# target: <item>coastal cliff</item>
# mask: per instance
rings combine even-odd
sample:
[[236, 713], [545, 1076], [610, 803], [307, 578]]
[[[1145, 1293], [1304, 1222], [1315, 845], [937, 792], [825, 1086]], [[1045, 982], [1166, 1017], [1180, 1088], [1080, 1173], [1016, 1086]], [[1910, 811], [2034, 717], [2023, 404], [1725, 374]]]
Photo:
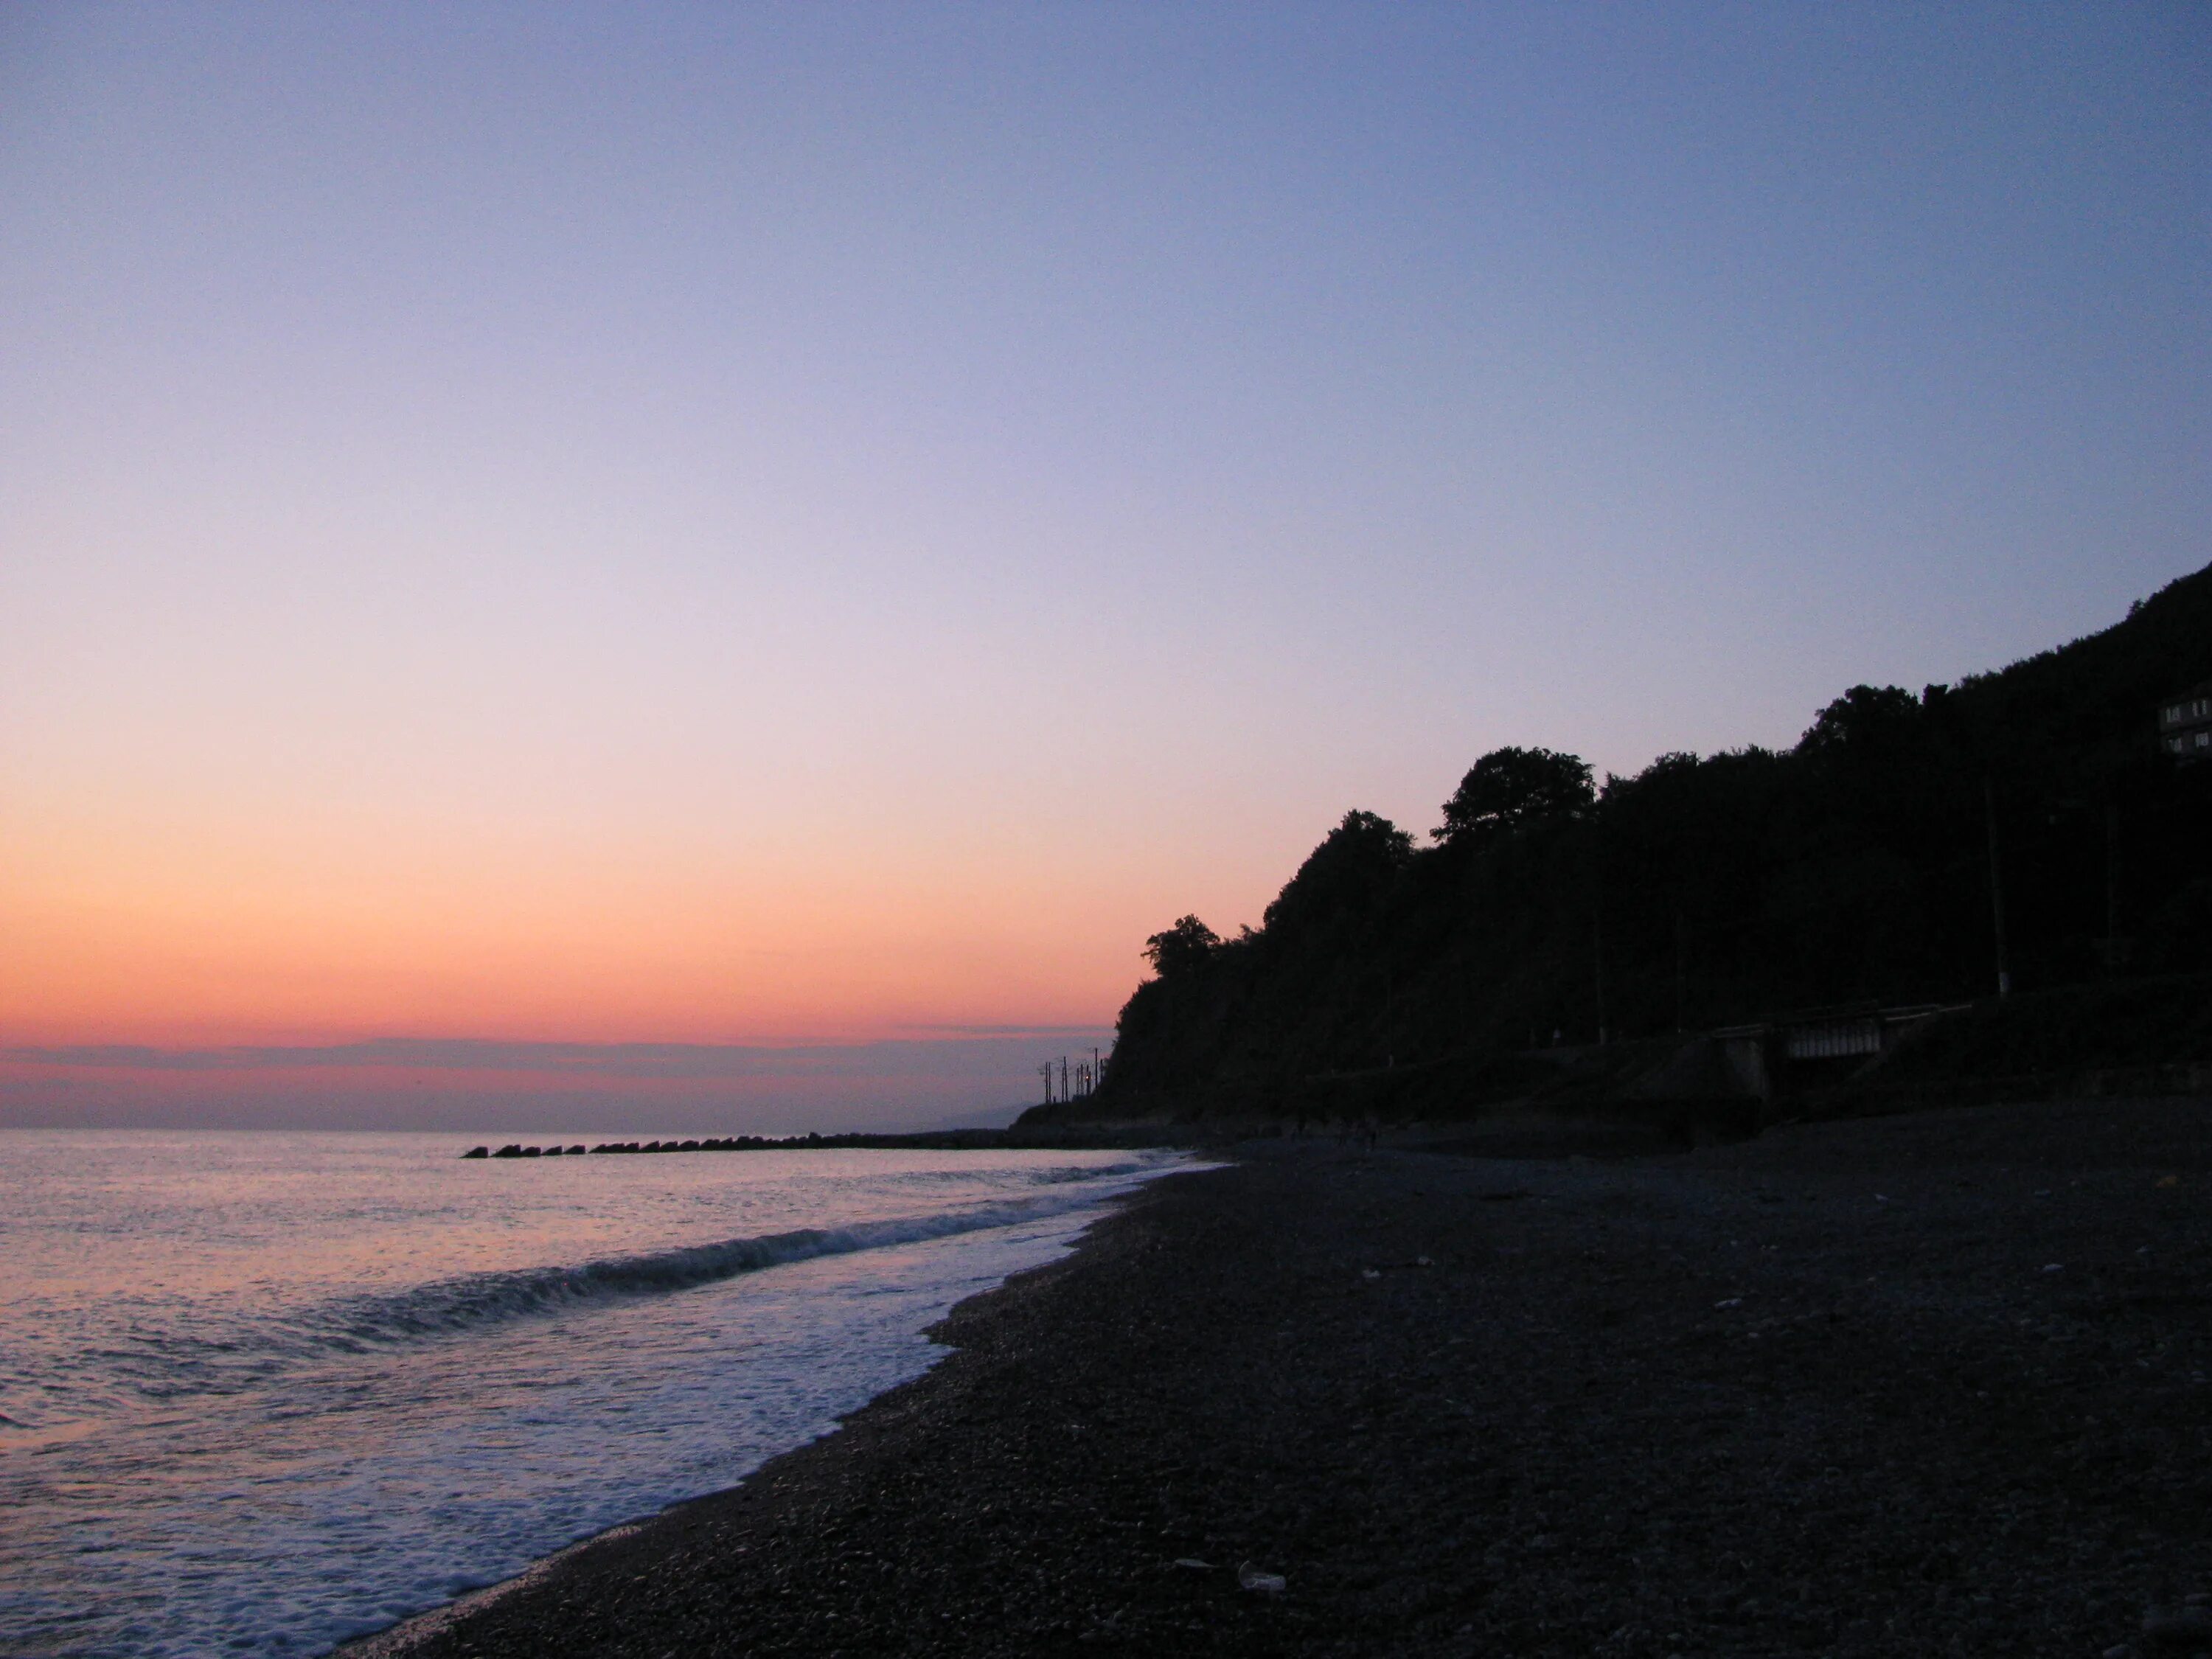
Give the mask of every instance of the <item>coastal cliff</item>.
[[[2172, 752], [2159, 735], [2160, 709], [2212, 678], [2212, 566], [2142, 599], [2116, 625], [1999, 671], [1920, 690], [1856, 685], [1826, 707], [1792, 750], [1663, 755], [1636, 775], [1595, 780], [1577, 757], [1522, 747], [1494, 750], [1470, 769], [1428, 842], [1371, 812], [1350, 811], [1291, 878], [1257, 927], [1224, 939], [1192, 915], [1153, 935], [1146, 951], [1156, 969], [1121, 1010], [1114, 1060], [1096, 1094], [1026, 1114], [1024, 1127], [1121, 1120], [1452, 1116], [1488, 1102], [1551, 1096], [1617, 1100], [1683, 1057], [1685, 1037], [1822, 1009], [1956, 1008], [2008, 993], [2004, 1009], [1982, 1016], [1980, 1049], [1954, 1035], [1934, 1049], [1957, 1056], [2027, 1044], [2069, 1078], [2097, 1067], [2167, 1067], [2211, 1059], [2193, 977], [2212, 969], [2212, 763]], [[2071, 1048], [2032, 1039], [2057, 1007]]]

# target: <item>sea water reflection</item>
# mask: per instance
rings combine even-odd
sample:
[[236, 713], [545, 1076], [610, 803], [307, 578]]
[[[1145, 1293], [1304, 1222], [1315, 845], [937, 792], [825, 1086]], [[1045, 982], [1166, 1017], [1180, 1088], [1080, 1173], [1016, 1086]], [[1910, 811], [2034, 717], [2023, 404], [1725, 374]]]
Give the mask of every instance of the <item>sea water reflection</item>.
[[[13, 1449], [0, 1456], [0, 1625], [11, 1655], [307, 1654], [501, 1577], [574, 1539], [732, 1480], [932, 1361], [921, 1329], [962, 1297], [1061, 1251], [1110, 1196], [1173, 1165], [1158, 1154], [743, 1153], [462, 1166], [450, 1138], [403, 1136], [53, 1136], [0, 1135], [0, 1174], [21, 1201], [0, 1228], [11, 1280], [31, 1287], [0, 1313], [0, 1407]], [[580, 1264], [644, 1261], [799, 1233], [801, 1259], [726, 1276], [576, 1276]]]

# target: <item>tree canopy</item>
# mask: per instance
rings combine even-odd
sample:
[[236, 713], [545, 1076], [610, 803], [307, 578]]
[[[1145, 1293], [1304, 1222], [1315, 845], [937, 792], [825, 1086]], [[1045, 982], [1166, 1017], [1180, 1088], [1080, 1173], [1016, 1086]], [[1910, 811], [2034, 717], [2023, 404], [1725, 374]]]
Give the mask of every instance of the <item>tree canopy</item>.
[[1307, 933], [1336, 927], [1348, 916], [1369, 915], [1382, 899], [1413, 853], [1412, 837], [1387, 819], [1370, 811], [1350, 811], [1308, 858], [1264, 913], [1263, 926], [1268, 933]]
[[1165, 930], [1148, 937], [1143, 952], [1162, 979], [1180, 979], [1202, 968], [1221, 942], [1219, 937], [1194, 915], [1186, 915]]
[[1466, 837], [1488, 839], [1545, 819], [1577, 817], [1588, 811], [1595, 799], [1591, 769], [1581, 757], [1542, 748], [1505, 746], [1482, 756], [1468, 771], [1443, 809], [1444, 823], [1435, 833], [1440, 842]]
[[1264, 911], [1261, 927], [1225, 941], [1191, 915], [1146, 941], [1156, 976], [1139, 984], [1122, 1012], [1114, 1067], [1100, 1098], [1117, 1111], [1139, 1101], [1270, 1111], [1334, 1078], [1443, 1076], [1551, 1042], [1663, 1036], [1848, 1003], [1953, 1002], [1989, 994], [1994, 984], [1990, 830], [1996, 830], [2011, 975], [2024, 991], [2112, 977], [2212, 970], [2212, 884], [2202, 859], [2212, 831], [2212, 763], [2188, 764], [2158, 746], [2156, 708], [2212, 673], [2212, 567], [2171, 586], [2112, 629], [2007, 668], [1915, 696], [1893, 687], [1855, 686], [1828, 704], [1793, 749], [1668, 754], [1596, 793], [1585, 761], [1540, 748], [1502, 747], [1480, 757], [1446, 805], [1437, 846], [1420, 848], [1386, 817], [1355, 810], [1332, 828]]

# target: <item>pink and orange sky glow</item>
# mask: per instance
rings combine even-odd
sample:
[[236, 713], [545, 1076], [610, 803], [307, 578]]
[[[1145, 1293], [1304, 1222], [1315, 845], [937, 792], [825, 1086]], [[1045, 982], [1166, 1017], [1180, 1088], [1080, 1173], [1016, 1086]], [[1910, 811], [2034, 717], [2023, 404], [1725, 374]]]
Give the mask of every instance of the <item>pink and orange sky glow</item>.
[[1952, 679], [2087, 631], [2209, 556], [2212, 16], [2203, 8], [665, 6], [27, 4], [0, 21], [0, 1122], [755, 1130], [933, 1124], [1032, 1098], [1036, 1061], [1105, 1042], [1147, 935], [1188, 910], [1233, 931], [1352, 805], [1425, 831], [1467, 764], [1500, 743], [1543, 743], [1626, 772], [1664, 750], [1788, 743], [1847, 684]]

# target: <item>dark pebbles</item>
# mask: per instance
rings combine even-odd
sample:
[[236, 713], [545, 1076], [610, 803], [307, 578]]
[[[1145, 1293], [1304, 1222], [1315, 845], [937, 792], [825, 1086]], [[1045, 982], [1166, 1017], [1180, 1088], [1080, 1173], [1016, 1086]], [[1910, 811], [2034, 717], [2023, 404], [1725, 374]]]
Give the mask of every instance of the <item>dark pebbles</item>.
[[1997, 1108], [1776, 1131], [1745, 1145], [1626, 1162], [1468, 1158], [1261, 1141], [1230, 1168], [1167, 1179], [1097, 1229], [1076, 1255], [957, 1308], [938, 1334], [957, 1350], [936, 1369], [741, 1485], [572, 1553], [512, 1590], [376, 1645], [422, 1656], [987, 1654], [2068, 1655], [2189, 1650], [2212, 1582], [2212, 1103], [2172, 1100]]

